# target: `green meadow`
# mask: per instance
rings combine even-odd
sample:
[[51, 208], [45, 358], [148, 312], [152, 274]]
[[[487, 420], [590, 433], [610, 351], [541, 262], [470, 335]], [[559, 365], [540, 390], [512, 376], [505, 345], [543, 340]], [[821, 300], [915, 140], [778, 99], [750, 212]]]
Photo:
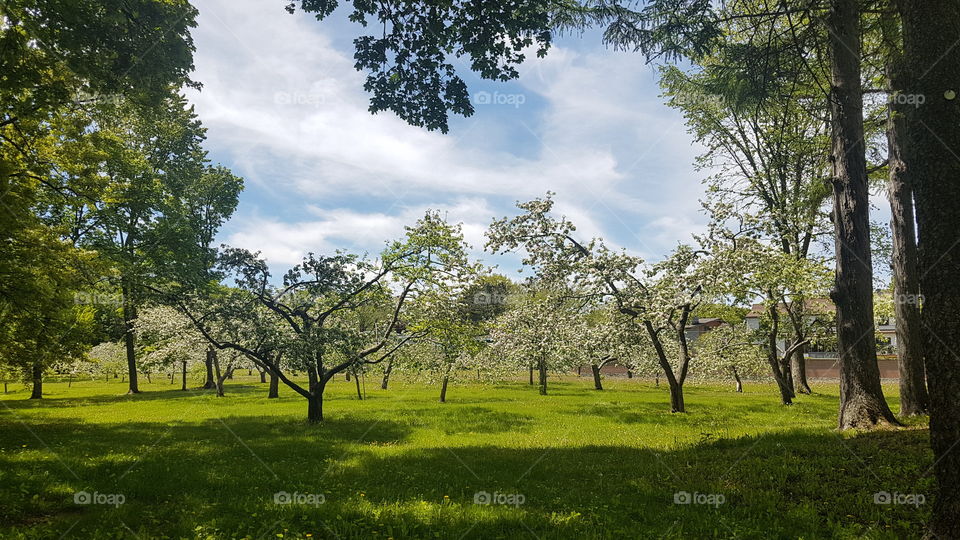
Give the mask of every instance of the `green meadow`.
[[[670, 414], [668, 390], [647, 380], [606, 378], [606, 391], [594, 391], [588, 377], [553, 379], [547, 397], [521, 380], [495, 385], [466, 383], [451, 386], [447, 403], [438, 403], [436, 387], [396, 379], [386, 392], [368, 378], [365, 400], [358, 400], [354, 383], [340, 379], [328, 386], [323, 425], [307, 424], [305, 400], [282, 387], [280, 399], [266, 399], [267, 386], [246, 374], [228, 382], [226, 398], [201, 390], [180, 391], [163, 379], [143, 384], [143, 394], [128, 396], [120, 381], [49, 382], [44, 400], [27, 401], [28, 391], [12, 384], [0, 403], [0, 538], [646, 538], [898, 538], [920, 536], [929, 514], [934, 486], [926, 425], [917, 423], [904, 429], [857, 434], [835, 431], [838, 387], [823, 382], [789, 408], [780, 405], [773, 385], [749, 383], [740, 395], [725, 385], [688, 385], [686, 414]], [[887, 387], [887, 395], [896, 409], [896, 389]], [[889, 492], [895, 504], [877, 504]]]

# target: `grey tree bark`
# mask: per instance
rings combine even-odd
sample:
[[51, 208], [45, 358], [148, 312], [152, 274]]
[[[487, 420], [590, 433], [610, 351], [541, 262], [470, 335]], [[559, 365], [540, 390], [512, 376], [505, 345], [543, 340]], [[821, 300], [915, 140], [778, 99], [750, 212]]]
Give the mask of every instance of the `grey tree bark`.
[[899, 7], [903, 18], [905, 57], [911, 60], [911, 75], [916, 82], [909, 92], [925, 97], [925, 103], [916, 110], [909, 132], [915, 151], [915, 166], [911, 169], [917, 218], [920, 291], [923, 296], [921, 323], [924, 330], [924, 348], [930, 407], [930, 434], [934, 457], [934, 469], [939, 487], [928, 532], [931, 538], [960, 538], [960, 388], [960, 287], [956, 286], [960, 278], [960, 188], [960, 81], [957, 77], [960, 72], [960, 4], [955, 0], [900, 0]]
[[859, 2], [855, 0], [831, 0], [827, 22], [831, 70], [831, 111], [833, 180], [836, 271], [834, 288], [830, 295], [836, 306], [840, 381], [840, 406], [838, 419], [839, 429], [870, 428], [883, 423], [898, 424], [885, 400], [880, 380], [874, 335], [872, 275], [869, 221], [869, 196], [864, 135], [860, 45], [861, 37]]

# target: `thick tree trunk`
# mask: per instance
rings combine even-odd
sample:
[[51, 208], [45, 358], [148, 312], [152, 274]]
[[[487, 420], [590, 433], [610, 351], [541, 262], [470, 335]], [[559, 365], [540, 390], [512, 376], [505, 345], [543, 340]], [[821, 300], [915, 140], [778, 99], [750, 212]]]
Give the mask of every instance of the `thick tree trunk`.
[[735, 379], [736, 385], [736, 392], [741, 393], [743, 392], [743, 386], [741, 378], [739, 374], [736, 366], [732, 366], [732, 372]]
[[42, 399], [43, 369], [42, 365], [38, 362], [34, 362], [31, 369], [32, 389], [30, 399]]
[[381, 390], [388, 390], [389, 379], [392, 371], [393, 361], [392, 355], [388, 360], [384, 373], [381, 385]]
[[267, 382], [266, 377], [267, 374], [265, 370], [258, 370], [259, 375], [260, 379], [260, 383], [265, 383]]
[[603, 390], [600, 373], [600, 368], [597, 364], [592, 364], [591, 367], [595, 388], [597, 390]]
[[682, 384], [672, 379], [668, 378], [670, 388], [671, 404], [671, 412], [676, 413], [681, 413], [685, 412], [685, 405]]
[[793, 370], [793, 376], [795, 393], [804, 394], [813, 394], [808, 382], [806, 370], [806, 345], [800, 347], [794, 352], [792, 364]]
[[213, 365], [213, 358], [215, 354], [215, 350], [211, 345], [206, 351], [205, 365], [206, 371], [206, 379], [202, 389], [212, 389], [216, 388], [216, 384], [214, 376]]
[[541, 358], [538, 362], [539, 382], [539, 391], [540, 395], [547, 395], [547, 370], [545, 361]]
[[308, 400], [308, 423], [319, 423], [323, 421], [323, 400], [322, 391], [307, 398]]
[[900, 7], [904, 24], [905, 58], [909, 58], [916, 70], [911, 73], [917, 82], [909, 93], [926, 97], [924, 105], [918, 108], [908, 131], [915, 154], [915, 165], [911, 170], [917, 218], [920, 279], [920, 291], [923, 296], [921, 322], [924, 329], [923, 347], [928, 381], [931, 441], [934, 454], [934, 470], [940, 488], [929, 525], [932, 538], [960, 538], [960, 408], [960, 308], [960, 196], [960, 111], [960, 47], [960, 4], [954, 0], [901, 0]]
[[181, 390], [186, 391], [187, 389], [187, 362], [183, 360], [181, 365], [182, 377], [182, 386]]
[[917, 265], [916, 233], [914, 224], [913, 195], [910, 179], [911, 165], [914, 161], [907, 125], [916, 106], [906, 103], [910, 85], [903, 70], [902, 57], [893, 42], [890, 60], [887, 67], [889, 87], [896, 93], [891, 96], [888, 108], [887, 134], [889, 167], [888, 196], [891, 209], [892, 255], [892, 266], [894, 285], [894, 306], [899, 373], [900, 415], [907, 416], [927, 414], [929, 399], [926, 386], [920, 313], [920, 277]]
[[279, 376], [271, 371], [270, 373], [270, 377], [268, 395], [268, 399], [275, 399], [279, 397], [278, 393], [279, 385]]
[[122, 312], [124, 320], [124, 338], [129, 380], [128, 393], [134, 394], [140, 392], [138, 385], [135, 349], [135, 323], [137, 316], [136, 308], [130, 292], [129, 286], [125, 285], [121, 288], [122, 294]]
[[869, 428], [881, 423], [897, 423], [885, 400], [881, 387], [874, 335], [872, 275], [869, 221], [869, 197], [862, 112], [863, 107], [861, 74], [859, 2], [855, 0], [831, 0], [831, 8], [827, 21], [831, 62], [831, 105], [833, 181], [836, 264], [835, 285], [831, 295], [836, 307], [840, 377], [840, 407], [838, 422], [840, 429]]

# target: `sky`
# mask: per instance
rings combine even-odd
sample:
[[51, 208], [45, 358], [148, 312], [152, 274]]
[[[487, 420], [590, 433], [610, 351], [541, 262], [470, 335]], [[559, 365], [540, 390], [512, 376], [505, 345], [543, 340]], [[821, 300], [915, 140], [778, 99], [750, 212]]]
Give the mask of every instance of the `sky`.
[[474, 248], [475, 256], [509, 274], [518, 269], [518, 258], [483, 253], [484, 232], [492, 219], [517, 213], [514, 203], [555, 192], [556, 210], [574, 221], [582, 238], [597, 237], [653, 261], [704, 228], [707, 219], [700, 209], [703, 171], [694, 170], [694, 158], [702, 151], [687, 132], [680, 114], [663, 104], [655, 66], [646, 64], [642, 55], [605, 49], [597, 35], [561, 37], [544, 59], [531, 58], [522, 66], [519, 80], [503, 83], [483, 81], [467, 71], [460, 73], [469, 85], [477, 113], [468, 118], [452, 117], [448, 135], [410, 126], [390, 113], [369, 114], [363, 74], [354, 70], [352, 39], [364, 30], [349, 21], [343, 6], [323, 23], [305, 13], [288, 14], [280, 0], [202, 0], [196, 4], [201, 14], [193, 34], [196, 46], [194, 77], [204, 88], [187, 93], [206, 128], [211, 161], [228, 166], [246, 182], [235, 217], [221, 230], [220, 242], [261, 252], [276, 274], [296, 263], [308, 252], [327, 254], [339, 249], [376, 254], [386, 242], [397, 238], [428, 209], [440, 210], [453, 222], [462, 222], [466, 239]]

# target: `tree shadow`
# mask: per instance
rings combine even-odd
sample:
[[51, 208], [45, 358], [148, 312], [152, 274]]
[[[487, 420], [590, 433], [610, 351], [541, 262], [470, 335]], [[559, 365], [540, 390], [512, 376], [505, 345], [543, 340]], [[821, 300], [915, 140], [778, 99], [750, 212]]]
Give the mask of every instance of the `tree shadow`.
[[[0, 537], [18, 531], [30, 537], [102, 537], [135, 534], [141, 537], [304, 537], [449, 537], [454, 538], [687, 537], [812, 538], [845, 536], [896, 537], [920, 536], [930, 505], [875, 504], [876, 493], [921, 494], [932, 501], [931, 457], [925, 430], [900, 430], [847, 436], [821, 430], [799, 430], [732, 439], [708, 440], [667, 450], [614, 445], [509, 447], [412, 442], [413, 428], [402, 422], [339, 417], [317, 426], [270, 417], [233, 416], [201, 422], [92, 424], [62, 420], [21, 427], [4, 419], [0, 465]], [[522, 428], [529, 419], [470, 407], [458, 413], [434, 410], [432, 421], [490, 433]], [[81, 490], [102, 495], [123, 494], [123, 505], [75, 504], [73, 495]], [[286, 494], [295, 502], [282, 505]]]

